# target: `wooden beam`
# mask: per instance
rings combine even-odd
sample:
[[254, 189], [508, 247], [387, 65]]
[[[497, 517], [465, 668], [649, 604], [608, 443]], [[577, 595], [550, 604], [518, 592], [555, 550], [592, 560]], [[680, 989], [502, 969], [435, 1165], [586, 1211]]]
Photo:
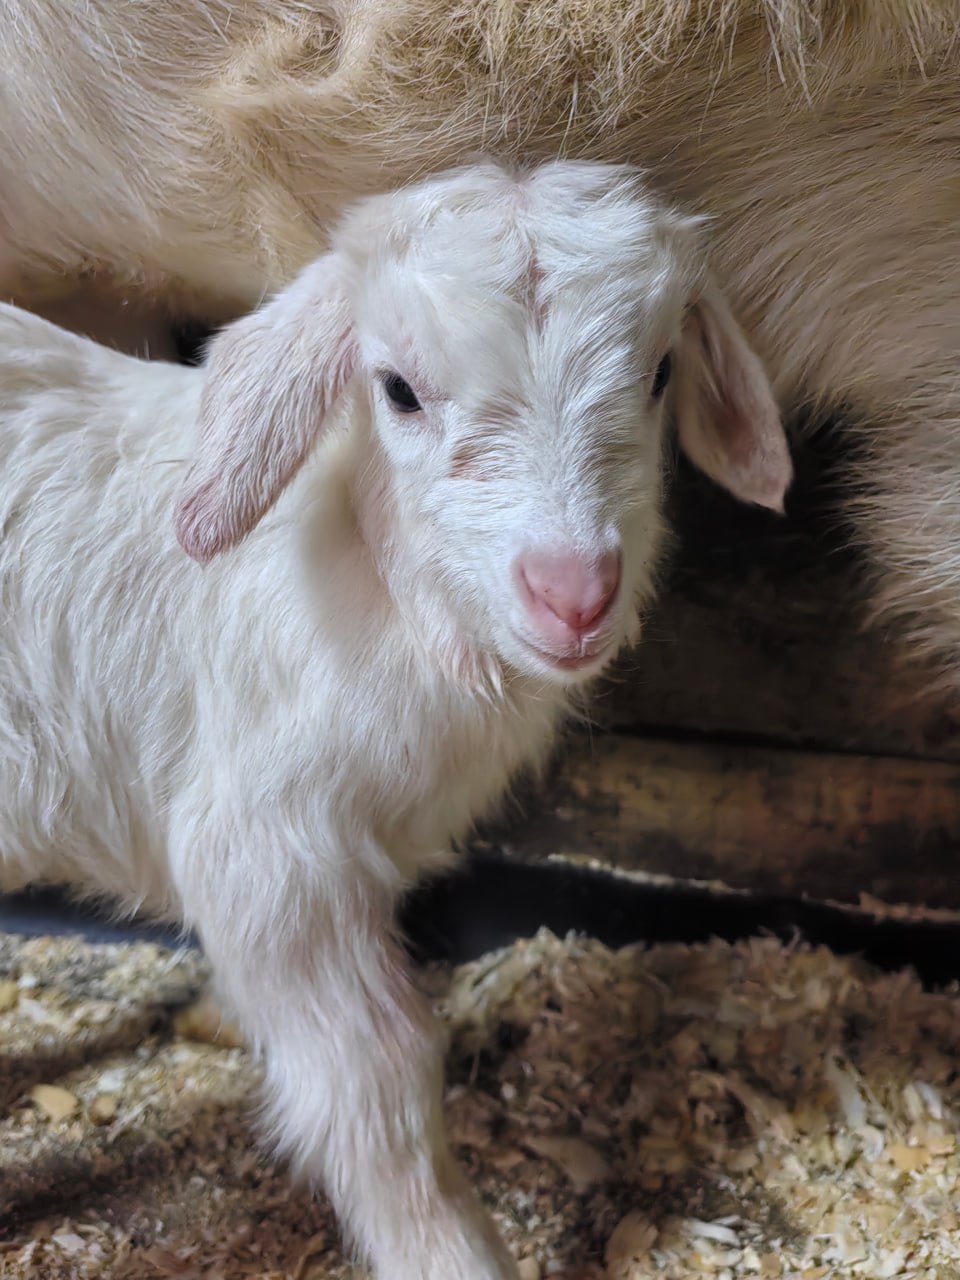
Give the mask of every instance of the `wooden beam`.
[[574, 742], [545, 793], [528, 801], [526, 817], [501, 835], [505, 848], [517, 857], [539, 857], [555, 853], [589, 856], [611, 866], [766, 891], [807, 893], [823, 898], [855, 903], [863, 892], [884, 900], [960, 908], [960, 765], [944, 762], [834, 754], [723, 744], [640, 739], [609, 733]]
[[624, 661], [594, 703], [597, 723], [612, 728], [746, 738], [804, 748], [960, 760], [960, 727], [955, 710], [931, 693], [927, 672], [910, 663], [908, 650], [890, 633], [866, 627], [862, 571], [835, 516], [817, 509], [824, 499], [821, 465], [815, 456], [809, 477], [802, 475], [788, 520], [743, 508], [687, 470], [681, 472], [672, 501], [680, 548], [640, 647]]

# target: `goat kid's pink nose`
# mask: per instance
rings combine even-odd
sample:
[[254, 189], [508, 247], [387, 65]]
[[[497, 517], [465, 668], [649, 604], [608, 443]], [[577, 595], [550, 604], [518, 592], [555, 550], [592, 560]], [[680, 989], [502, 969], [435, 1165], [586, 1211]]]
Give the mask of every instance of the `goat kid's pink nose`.
[[608, 552], [593, 560], [572, 552], [529, 551], [520, 557], [516, 566], [517, 577], [528, 608], [535, 614], [545, 609], [573, 632], [580, 634], [597, 627], [615, 597], [621, 577], [621, 557], [619, 551]]

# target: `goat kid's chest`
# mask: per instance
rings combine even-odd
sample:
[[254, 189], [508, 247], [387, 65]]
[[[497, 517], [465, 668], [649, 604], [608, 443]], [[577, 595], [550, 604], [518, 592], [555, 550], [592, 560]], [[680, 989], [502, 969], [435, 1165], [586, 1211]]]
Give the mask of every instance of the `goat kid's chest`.
[[325, 696], [319, 699], [312, 729], [300, 743], [297, 776], [309, 780], [319, 803], [306, 808], [349, 830], [367, 832], [403, 871], [415, 872], [419, 863], [446, 850], [452, 840], [462, 838], [472, 824], [491, 810], [517, 772], [539, 762], [550, 746], [561, 707], [560, 700], [544, 696], [544, 689], [526, 690], [520, 682], [495, 689], [483, 688], [435, 669], [423, 654], [406, 653], [401, 662], [378, 662], [368, 650], [365, 662], [354, 658], [348, 671], [328, 659], [324, 666]]
[[444, 851], [453, 840], [463, 839], [474, 822], [491, 812], [519, 771], [540, 762], [551, 742], [559, 708], [531, 702], [526, 706], [522, 695], [488, 701], [454, 697], [425, 698], [417, 705], [391, 719], [386, 716], [367, 747], [369, 761], [377, 761], [376, 776], [369, 777], [369, 793], [356, 796], [362, 809], [369, 804], [368, 815], [379, 841], [401, 867]]

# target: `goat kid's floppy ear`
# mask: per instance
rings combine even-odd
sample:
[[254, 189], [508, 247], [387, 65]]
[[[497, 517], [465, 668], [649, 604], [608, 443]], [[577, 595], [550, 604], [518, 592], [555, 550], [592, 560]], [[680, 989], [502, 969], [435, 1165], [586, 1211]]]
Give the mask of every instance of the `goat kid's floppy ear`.
[[325, 418], [350, 375], [357, 355], [343, 283], [341, 260], [330, 253], [303, 271], [293, 284], [260, 309], [226, 328], [211, 343], [199, 413], [199, 442], [196, 460], [188, 473], [176, 507], [175, 531], [182, 548], [194, 559], [204, 564], [242, 539], [253, 528], [295, 476], [322, 432]]
[[783, 512], [785, 495], [793, 477], [793, 467], [780, 413], [763, 365], [748, 343], [720, 294], [710, 284], [687, 314], [680, 346], [679, 370], [674, 400], [679, 441], [690, 462], [740, 500]]

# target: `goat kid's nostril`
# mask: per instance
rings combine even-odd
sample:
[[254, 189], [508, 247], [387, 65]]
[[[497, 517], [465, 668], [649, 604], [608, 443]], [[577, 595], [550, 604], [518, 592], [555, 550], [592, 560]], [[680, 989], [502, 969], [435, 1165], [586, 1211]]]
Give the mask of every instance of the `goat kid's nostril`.
[[613, 551], [591, 560], [571, 553], [533, 551], [521, 557], [518, 567], [528, 606], [534, 614], [546, 610], [573, 632], [581, 634], [597, 626], [611, 605], [618, 589], [621, 575], [621, 558], [619, 552]]

